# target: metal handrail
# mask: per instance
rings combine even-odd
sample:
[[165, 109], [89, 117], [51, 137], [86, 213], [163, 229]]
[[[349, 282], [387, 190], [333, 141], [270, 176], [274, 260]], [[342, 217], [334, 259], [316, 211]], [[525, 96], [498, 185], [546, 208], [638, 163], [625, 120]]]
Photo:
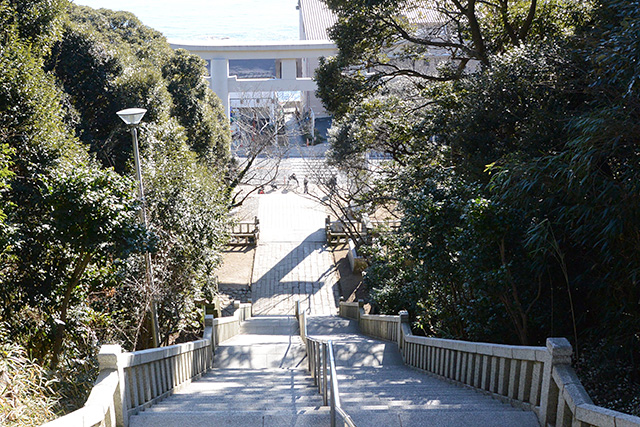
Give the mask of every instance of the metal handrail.
[[331, 340], [327, 341], [329, 364], [329, 369], [331, 377], [331, 427], [336, 427], [336, 414], [342, 418], [345, 426], [352, 427], [356, 427], [355, 423], [349, 415], [343, 410], [341, 405], [337, 375], [335, 364], [335, 358], [333, 348], [333, 344]]
[[308, 367], [314, 381], [314, 385], [318, 387], [318, 391], [323, 397], [323, 406], [330, 406], [331, 422], [331, 427], [337, 427], [338, 416], [342, 421], [344, 426], [357, 427], [352, 419], [341, 406], [339, 394], [339, 390], [333, 345], [332, 340], [323, 340], [307, 336], [307, 315], [306, 311], [301, 310], [300, 303], [297, 301], [295, 313], [298, 318], [301, 338], [306, 347], [308, 362]]

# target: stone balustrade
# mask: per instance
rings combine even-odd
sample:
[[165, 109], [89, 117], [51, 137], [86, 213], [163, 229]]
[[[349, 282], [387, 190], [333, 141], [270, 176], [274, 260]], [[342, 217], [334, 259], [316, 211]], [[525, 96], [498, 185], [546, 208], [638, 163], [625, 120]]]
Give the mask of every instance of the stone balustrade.
[[213, 366], [213, 353], [218, 344], [240, 332], [240, 323], [251, 316], [251, 304], [242, 304], [236, 300], [234, 317], [215, 318], [210, 315], [205, 316], [205, 326], [203, 339], [177, 345], [124, 353], [119, 345], [102, 345], [98, 357], [100, 372], [88, 399], [82, 408], [44, 425], [50, 427], [128, 426], [129, 417], [161, 400], [195, 380]]
[[122, 353], [118, 358], [118, 368], [123, 369], [124, 373], [122, 380], [124, 384], [124, 406], [127, 418], [163, 399], [198, 378], [212, 366], [212, 356], [211, 341], [206, 339], [165, 347], [145, 350], [129, 353]]
[[[214, 348], [221, 342], [226, 340], [240, 333], [241, 322], [251, 317], [252, 313], [251, 311], [252, 307], [252, 303], [241, 303], [235, 300], [234, 305], [236, 309], [233, 316], [227, 317], [221, 317], [212, 319], [212, 337], [210, 337], [212, 340]], [[204, 339], [208, 338], [205, 331]]]
[[340, 301], [339, 308], [339, 316], [356, 320], [359, 320], [360, 316], [360, 310], [364, 304], [362, 300], [358, 302], [354, 302], [348, 303], [349, 302]]
[[120, 373], [117, 367], [117, 354], [122, 353], [119, 345], [103, 345], [98, 355], [98, 360], [100, 368], [100, 372], [97, 379], [85, 404], [82, 408], [48, 423], [44, 426], [53, 427], [82, 426], [113, 426], [117, 425], [117, 415], [122, 413], [122, 406], [123, 402], [120, 398]]
[[339, 316], [357, 320], [362, 333], [381, 339], [397, 342], [406, 364], [446, 380], [472, 387], [515, 406], [535, 412], [542, 426], [591, 426], [640, 427], [640, 418], [594, 405], [571, 367], [572, 346], [565, 338], [548, 338], [545, 347], [531, 347], [481, 343], [416, 336], [412, 334], [406, 311], [396, 316], [376, 316], [364, 314], [361, 301], [352, 303], [340, 302]]
[[356, 302], [348, 302], [340, 301], [339, 314], [342, 317], [358, 320], [361, 333], [366, 335], [384, 340], [397, 342], [400, 332], [400, 317], [392, 315], [370, 315], [364, 314], [363, 305], [363, 300]]
[[398, 316], [380, 315], [362, 315], [359, 323], [360, 329], [363, 334], [389, 341], [398, 341], [400, 321]]

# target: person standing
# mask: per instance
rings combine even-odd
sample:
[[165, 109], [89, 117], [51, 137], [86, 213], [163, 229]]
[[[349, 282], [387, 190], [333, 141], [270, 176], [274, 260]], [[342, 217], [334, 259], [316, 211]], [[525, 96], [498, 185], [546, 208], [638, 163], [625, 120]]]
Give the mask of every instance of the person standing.
[[295, 174], [296, 173], [292, 173], [289, 178], [289, 182], [294, 181], [295, 181], [297, 187], [299, 186], [299, 182]]
[[303, 182], [304, 189], [304, 193], [307, 194], [308, 192], [308, 181], [309, 183], [307, 176], [305, 176]]
[[330, 191], [330, 194], [334, 194], [336, 190], [337, 184], [337, 179], [336, 175], [332, 175], [328, 182], [328, 186]]

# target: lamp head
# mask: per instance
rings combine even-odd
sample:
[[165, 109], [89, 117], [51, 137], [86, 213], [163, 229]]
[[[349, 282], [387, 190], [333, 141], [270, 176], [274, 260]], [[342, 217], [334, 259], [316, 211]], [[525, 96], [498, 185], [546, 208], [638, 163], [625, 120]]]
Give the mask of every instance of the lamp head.
[[129, 108], [117, 112], [116, 114], [128, 125], [135, 125], [139, 124], [141, 120], [147, 111], [146, 109], [140, 108]]

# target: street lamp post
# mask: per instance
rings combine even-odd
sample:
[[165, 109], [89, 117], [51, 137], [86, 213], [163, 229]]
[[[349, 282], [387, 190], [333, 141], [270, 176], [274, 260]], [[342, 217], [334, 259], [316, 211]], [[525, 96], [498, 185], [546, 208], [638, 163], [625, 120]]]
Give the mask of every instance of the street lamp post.
[[[115, 113], [129, 126], [132, 137], [136, 170], [138, 181], [139, 199], [141, 203], [140, 217], [140, 221], [145, 228], [147, 228], [146, 209], [141, 169], [137, 135], [137, 127], [147, 110], [140, 108], [128, 108]], [[159, 344], [158, 321], [154, 295], [153, 294], [153, 281], [151, 259], [150, 254], [147, 250], [145, 253], [145, 269], [146, 283], [151, 294], [151, 327], [153, 346], [158, 348]]]

